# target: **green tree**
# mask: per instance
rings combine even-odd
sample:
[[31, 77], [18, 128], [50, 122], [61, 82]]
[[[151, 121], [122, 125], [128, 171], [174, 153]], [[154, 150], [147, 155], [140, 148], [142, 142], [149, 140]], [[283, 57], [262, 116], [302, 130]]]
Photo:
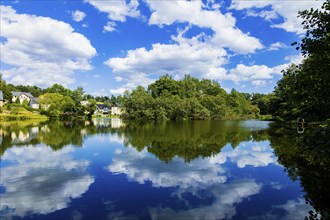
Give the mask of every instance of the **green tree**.
[[68, 96], [64, 96], [58, 93], [46, 93], [40, 96], [39, 96], [38, 100], [40, 104], [41, 108], [44, 112], [46, 114], [52, 117], [59, 117], [60, 115], [67, 114], [74, 114], [75, 108], [75, 104], [73, 100], [69, 97]]
[[275, 105], [274, 109], [278, 109], [274, 113], [281, 118], [291, 120], [297, 117], [303, 117], [309, 120], [324, 120], [330, 117], [330, 87], [329, 89], [330, 81], [330, 1], [328, 0], [322, 5], [322, 10], [316, 10], [312, 9], [299, 12], [299, 17], [304, 18], [303, 25], [304, 29], [306, 29], [306, 35], [298, 45], [297, 49], [301, 49], [303, 55], [306, 57], [303, 63], [297, 67], [291, 66], [285, 71], [283, 78], [279, 81], [275, 90], [275, 99], [273, 103]]
[[89, 98], [88, 103], [85, 107], [85, 111], [87, 115], [88, 118], [91, 118], [94, 113], [95, 112], [97, 108], [96, 103], [97, 103], [96, 100], [92, 99], [90, 99]]
[[11, 102], [12, 100], [12, 95], [10, 86], [7, 85], [5, 80], [2, 77], [2, 73], [0, 73], [0, 91], [4, 92], [3, 93], [3, 97], [5, 101], [7, 101]]
[[46, 89], [45, 88], [45, 93], [56, 93], [60, 94], [64, 96], [71, 96], [72, 91], [71, 90], [64, 87], [64, 86], [57, 84], [55, 84], [50, 87]]
[[165, 76], [162, 76], [157, 80], [153, 83], [148, 86], [148, 90], [154, 98], [158, 97], [163, 94], [175, 95], [178, 94], [178, 90], [179, 86], [177, 82], [178, 81], [173, 80], [171, 76], [167, 75], [163, 75]]

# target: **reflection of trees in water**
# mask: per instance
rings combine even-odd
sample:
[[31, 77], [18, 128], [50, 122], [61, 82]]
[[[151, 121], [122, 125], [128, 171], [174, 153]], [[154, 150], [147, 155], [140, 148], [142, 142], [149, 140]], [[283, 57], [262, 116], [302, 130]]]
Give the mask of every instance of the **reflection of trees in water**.
[[248, 141], [252, 139], [251, 135], [251, 131], [240, 126], [240, 122], [233, 123], [229, 126], [223, 122], [203, 121], [171, 122], [141, 124], [135, 123], [127, 123], [125, 127], [120, 128], [118, 131], [118, 135], [124, 134], [124, 143], [126, 146], [131, 145], [140, 151], [146, 148], [151, 153], [157, 156], [161, 160], [168, 162], [172, 160], [176, 156], [182, 157], [187, 162], [199, 157], [207, 157], [213, 155], [218, 154], [226, 144], [230, 144], [235, 148], [241, 141]]
[[278, 162], [283, 165], [289, 176], [294, 180], [300, 180], [302, 188], [304, 188], [306, 201], [313, 206], [317, 213], [310, 211], [308, 218], [311, 219], [316, 219], [318, 218], [317, 214], [321, 215], [322, 219], [330, 219], [330, 209], [328, 203], [330, 197], [329, 184], [330, 158], [330, 128], [326, 128], [324, 129], [317, 129], [301, 136], [295, 135], [296, 136], [289, 135], [271, 134], [270, 137], [271, 144], [275, 151], [275, 153], [278, 157]]
[[[27, 121], [4, 123], [0, 124], [0, 135], [1, 139], [0, 155], [3, 155], [6, 149], [16, 146], [34, 146], [42, 143], [50, 147], [54, 150], [59, 150], [68, 145], [72, 145], [76, 147], [81, 147], [85, 138], [90, 135], [104, 133], [115, 132], [115, 130], [111, 128], [113, 125], [109, 119], [107, 123], [96, 121], [81, 121], [77, 120], [69, 121], [63, 121], [53, 120], [55, 121], [41, 122], [31, 122]], [[118, 126], [117, 122], [116, 126]]]
[[0, 155], [4, 154], [5, 150], [13, 146], [34, 146], [43, 143], [49, 146], [54, 150], [58, 150], [68, 145], [78, 146], [82, 146], [85, 136], [91, 133], [97, 133], [97, 128], [91, 123], [85, 123], [77, 121], [70, 122], [56, 121], [49, 121], [51, 122], [39, 123], [26, 123], [4, 124], [0, 126], [2, 133], [2, 141], [0, 151]]

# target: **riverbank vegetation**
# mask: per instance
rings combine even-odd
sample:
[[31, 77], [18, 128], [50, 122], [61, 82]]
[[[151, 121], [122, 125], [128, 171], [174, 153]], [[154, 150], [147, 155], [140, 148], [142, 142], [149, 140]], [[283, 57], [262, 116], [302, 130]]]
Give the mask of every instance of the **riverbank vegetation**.
[[32, 110], [28, 110], [22, 106], [15, 104], [11, 104], [5, 108], [1, 109], [0, 114], [0, 119], [1, 121], [20, 120], [32, 120], [43, 121], [48, 120], [48, 117], [39, 113], [39, 111]]
[[176, 81], [170, 75], [165, 75], [155, 82], [149, 85], [147, 90], [140, 86], [131, 92], [126, 92], [123, 99], [123, 103], [125, 110], [124, 117], [130, 119], [162, 120], [166, 119], [175, 120], [189, 119], [196, 120], [207, 120], [242, 119], [255, 118], [259, 117], [259, 111], [258, 107], [254, 105], [241, 93], [233, 89], [229, 94], [222, 88], [218, 82], [205, 79], [200, 80], [189, 75], [185, 75], [184, 79]]

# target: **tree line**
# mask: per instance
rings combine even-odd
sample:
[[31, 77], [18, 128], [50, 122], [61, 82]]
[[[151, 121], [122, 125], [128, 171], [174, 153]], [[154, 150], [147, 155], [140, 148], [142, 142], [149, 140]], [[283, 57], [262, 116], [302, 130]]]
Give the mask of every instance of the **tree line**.
[[[116, 97], [114, 96], [109, 97], [103, 96], [98, 96], [94, 97], [91, 95], [85, 93], [83, 87], [78, 87], [74, 90], [69, 89], [59, 84], [55, 84], [50, 87], [44, 89], [36, 86], [31, 86], [7, 84], [0, 73], [0, 90], [3, 91], [4, 100], [8, 103], [7, 107], [10, 108], [15, 107], [15, 104], [20, 104], [17, 98], [17, 103], [11, 103], [13, 98], [12, 93], [14, 91], [31, 93], [34, 97], [38, 98], [40, 106], [39, 110], [41, 113], [51, 117], [68, 116], [86, 116], [91, 117], [94, 112], [95, 112], [97, 103], [100, 102], [111, 106], [115, 103], [120, 102], [121, 96]], [[29, 110], [37, 111], [35, 109], [31, 109], [26, 102], [23, 102], [22, 105]], [[87, 104], [82, 105], [82, 101], [88, 101]]]
[[130, 119], [163, 120], [165, 119], [174, 120], [190, 119], [195, 120], [206, 120], [213, 119], [217, 120], [228, 119], [240, 119], [255, 118], [259, 116], [259, 111], [258, 107], [254, 105], [241, 93], [233, 89], [229, 94], [222, 88], [218, 82], [205, 79], [200, 80], [187, 74], [182, 80], [175, 80], [169, 75], [163, 75], [146, 89], [141, 86], [130, 92], [125, 92], [123, 99], [123, 103], [125, 110], [123, 117]]

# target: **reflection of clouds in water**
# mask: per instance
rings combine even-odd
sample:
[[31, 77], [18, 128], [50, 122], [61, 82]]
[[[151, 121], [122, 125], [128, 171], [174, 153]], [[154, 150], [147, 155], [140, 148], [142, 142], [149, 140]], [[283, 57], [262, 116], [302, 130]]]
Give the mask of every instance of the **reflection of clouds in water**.
[[[303, 198], [299, 198], [295, 200], [288, 200], [285, 204], [272, 206], [272, 211], [271, 211], [260, 216], [252, 216], [248, 218], [251, 220], [267, 219], [272, 220], [278, 220], [299, 219], [305, 219], [306, 216], [308, 216], [308, 212], [311, 210], [315, 212], [314, 208], [310, 205], [305, 203], [305, 201]], [[275, 213], [275, 211], [277, 211], [279, 210], [283, 211], [281, 213], [283, 214]], [[320, 219], [319, 215], [316, 219]]]
[[239, 168], [243, 168], [249, 165], [256, 167], [262, 167], [267, 166], [270, 164], [277, 164], [277, 159], [276, 157], [271, 150], [270, 147], [262, 146], [255, 146], [251, 147], [241, 146], [241, 145], [236, 148], [230, 151], [225, 152], [221, 152], [221, 153], [211, 158], [210, 160], [215, 163], [223, 163], [228, 159], [231, 161], [236, 163]]
[[282, 217], [277, 219], [304, 219], [307, 214], [308, 216], [308, 212], [311, 210], [315, 211], [312, 206], [311, 206], [308, 204], [306, 204], [304, 199], [300, 198], [296, 200], [288, 200], [286, 204], [282, 205], [274, 206], [275, 208], [279, 208], [285, 210], [285, 216]]
[[109, 137], [110, 142], [122, 144], [124, 143], [124, 136], [122, 135], [120, 136], [116, 133], [112, 134], [110, 134]]
[[[189, 207], [191, 209], [185, 210], [175, 210], [168, 208], [150, 208], [149, 211], [152, 219], [224, 219], [232, 218], [236, 214], [236, 210], [234, 205], [239, 203], [243, 201], [243, 199], [255, 194], [259, 193], [262, 186], [256, 183], [252, 180], [247, 179], [229, 183], [231, 184], [215, 184], [210, 186], [209, 190], [212, 196], [216, 200], [209, 206], [205, 206], [193, 208]], [[194, 195], [199, 194], [195, 192]]]
[[128, 148], [121, 152], [117, 150], [112, 163], [108, 168], [110, 172], [117, 173], [123, 173], [127, 175], [129, 179], [136, 181], [142, 184], [146, 181], [151, 181], [154, 187], [170, 187], [179, 186], [182, 188], [187, 188], [193, 186], [198, 186], [211, 185], [217, 183], [222, 183], [226, 181], [226, 177], [223, 175], [224, 171], [221, 167], [216, 164], [210, 163], [210, 159], [197, 159], [187, 164], [185, 163], [183, 159], [178, 158], [174, 158], [171, 163], [167, 164], [154, 157], [150, 156], [145, 150], [141, 152], [136, 151], [134, 148]]
[[95, 181], [87, 172], [87, 167], [89, 166], [89, 162], [85, 160], [78, 161], [74, 161], [70, 155], [75, 150], [69, 147], [53, 152], [50, 148], [42, 147], [31, 147], [27, 148], [12, 148], [6, 151], [1, 160], [7, 160], [14, 163], [9, 166], [1, 168], [1, 175], [0, 184], [5, 187], [5, 193], [1, 195], [1, 212], [8, 212], [12, 216], [23, 216], [29, 214], [47, 214], [65, 208], [72, 198], [77, 198], [87, 191], [90, 185]]
[[[174, 187], [172, 195], [185, 202], [188, 210], [174, 210], [170, 208], [162, 207], [157, 207], [149, 208], [150, 216], [154, 219], [213, 219], [230, 218], [236, 214], [235, 204], [242, 202], [245, 198], [258, 193], [263, 186], [250, 179], [246, 179], [225, 184], [226, 180], [225, 171], [218, 162], [224, 163], [226, 161], [217, 161], [213, 158], [197, 159], [187, 164], [182, 159], [174, 158], [171, 163], [167, 164], [148, 154], [147, 151], [138, 152], [133, 148], [127, 148], [123, 151], [117, 151], [113, 159], [113, 163], [108, 167], [109, 171], [116, 173], [125, 173], [131, 181], [136, 181], [142, 184], [146, 181], [150, 181], [154, 187]], [[213, 200], [212, 204], [198, 207], [194, 207], [184, 198], [187, 193], [202, 200], [207, 199]]]

